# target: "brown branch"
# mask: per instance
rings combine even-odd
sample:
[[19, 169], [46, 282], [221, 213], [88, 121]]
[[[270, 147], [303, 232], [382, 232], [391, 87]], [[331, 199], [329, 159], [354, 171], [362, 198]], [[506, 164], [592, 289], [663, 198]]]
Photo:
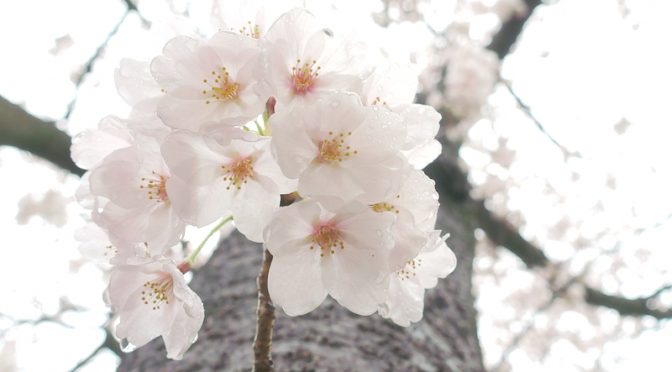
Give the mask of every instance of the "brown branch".
[[515, 254], [530, 268], [545, 266], [550, 262], [542, 250], [521, 236], [518, 230], [506, 220], [495, 215], [486, 208], [483, 200], [473, 199], [469, 194], [472, 188], [467, 175], [457, 164], [456, 156], [451, 153], [451, 148], [458, 146], [445, 137], [440, 139], [444, 150], [438, 159], [425, 168], [426, 173], [435, 180], [437, 189], [441, 196], [466, 204], [472, 212], [479, 228], [483, 229], [491, 241], [510, 250]]
[[497, 244], [505, 247], [517, 256], [530, 268], [547, 266], [549, 260], [543, 251], [520, 235], [519, 231], [507, 221], [494, 215], [491, 211], [487, 209], [483, 201], [478, 201], [474, 200], [473, 204], [475, 209], [475, 213], [479, 226], [487, 235], [489, 239]]
[[[524, 238], [515, 227], [503, 218], [497, 216], [485, 207], [484, 201], [475, 199], [470, 196], [471, 186], [466, 173], [457, 165], [457, 158], [452, 151], [457, 145], [445, 137], [440, 139], [443, 146], [443, 152], [435, 161], [425, 168], [427, 175], [434, 179], [441, 198], [447, 198], [465, 204], [472, 213], [478, 227], [482, 229], [493, 243], [510, 251], [518, 257], [530, 268], [547, 267], [553, 264], [541, 248]], [[649, 315], [658, 319], [667, 318], [672, 318], [672, 310], [659, 310], [651, 307], [651, 300], [662, 292], [672, 289], [672, 285], [663, 287], [650, 296], [644, 298], [632, 299], [609, 295], [583, 284], [586, 289], [586, 301], [591, 304], [612, 308], [622, 314], [627, 315], [645, 316]]]
[[619, 314], [629, 316], [641, 316], [646, 315], [651, 316], [657, 319], [667, 319], [672, 318], [672, 309], [658, 309], [652, 306], [652, 300], [658, 295], [670, 287], [666, 286], [656, 291], [653, 295], [649, 296], [630, 299], [619, 296], [611, 295], [585, 285], [585, 299], [587, 303], [598, 306], [606, 307], [617, 311]]
[[0, 96], [0, 145], [10, 145], [29, 152], [51, 162], [63, 169], [77, 175], [82, 175], [84, 171], [75, 165], [70, 156], [71, 138], [65, 133], [57, 129], [54, 122], [42, 120], [30, 114], [19, 106], [8, 101]]
[[257, 325], [253, 347], [254, 353], [254, 371], [271, 371], [273, 368], [271, 353], [273, 326], [275, 320], [274, 305], [272, 304], [268, 290], [268, 274], [273, 257], [268, 250], [264, 249], [264, 255], [261, 270], [257, 280], [258, 292]]
[[509, 52], [523, 30], [525, 24], [537, 6], [541, 4], [541, 0], [525, 0], [528, 10], [523, 16], [515, 16], [503, 23], [498, 33], [494, 35], [492, 40], [487, 48], [497, 54], [500, 60], [510, 53]]

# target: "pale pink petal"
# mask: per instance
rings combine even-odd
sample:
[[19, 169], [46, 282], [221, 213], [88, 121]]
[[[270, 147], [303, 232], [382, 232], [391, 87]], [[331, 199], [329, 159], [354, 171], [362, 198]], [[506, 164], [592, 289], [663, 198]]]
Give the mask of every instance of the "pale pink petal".
[[312, 201], [300, 201], [300, 202], [281, 208], [275, 212], [271, 222], [266, 229], [264, 233], [264, 240], [266, 248], [275, 256], [289, 254], [307, 245], [308, 239], [313, 229], [312, 225], [315, 220], [319, 219], [320, 215], [320, 208], [318, 204]]
[[347, 246], [343, 249], [324, 257], [322, 265], [323, 271], [323, 281], [329, 295], [351, 311], [360, 315], [369, 315], [377, 311], [377, 306], [384, 299], [387, 288], [385, 266], [385, 261], [378, 252], [370, 250], [360, 250]]
[[270, 269], [268, 279], [269, 293], [274, 304], [281, 307], [289, 316], [303, 315], [315, 309], [323, 302], [327, 293], [322, 282], [321, 258], [317, 250], [310, 250], [306, 244], [302, 249], [287, 255], [274, 256]]
[[234, 222], [239, 231], [252, 241], [259, 242], [263, 242], [263, 229], [267, 226], [271, 219], [274, 211], [279, 208], [280, 200], [280, 195], [277, 190], [277, 186], [268, 178], [261, 176], [255, 176], [255, 178], [242, 185], [241, 189], [232, 205], [232, 210]]

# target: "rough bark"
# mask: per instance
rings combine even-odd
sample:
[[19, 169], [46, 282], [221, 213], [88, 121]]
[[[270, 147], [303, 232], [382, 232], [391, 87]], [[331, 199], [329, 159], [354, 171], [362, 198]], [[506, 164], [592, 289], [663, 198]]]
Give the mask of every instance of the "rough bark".
[[[438, 226], [452, 235], [447, 241], [458, 257], [458, 269], [446, 279], [441, 280], [436, 288], [426, 291], [424, 317], [422, 321], [407, 328], [400, 327], [377, 316], [361, 317], [353, 314], [329, 299], [316, 310], [306, 316], [291, 318], [278, 310], [274, 331], [272, 356], [275, 370], [366, 371], [483, 371], [481, 355], [476, 333], [475, 313], [471, 291], [472, 262], [474, 255], [474, 239], [471, 213], [460, 204], [445, 198], [440, 212]], [[257, 296], [255, 277], [258, 273], [263, 252], [260, 245], [249, 242], [236, 232], [223, 242], [208, 264], [195, 274], [192, 286], [202, 297], [206, 308], [206, 319], [198, 340], [182, 361], [168, 361], [161, 340], [156, 340], [122, 359], [119, 371], [197, 371], [250, 370], [253, 362], [252, 344], [255, 331]]]

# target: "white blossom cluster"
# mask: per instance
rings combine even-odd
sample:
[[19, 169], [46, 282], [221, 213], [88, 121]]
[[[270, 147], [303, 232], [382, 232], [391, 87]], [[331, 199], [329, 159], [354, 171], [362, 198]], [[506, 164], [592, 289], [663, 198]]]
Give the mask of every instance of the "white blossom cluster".
[[[78, 165], [87, 169], [78, 198], [91, 213], [92, 225], [81, 231], [82, 250], [112, 265], [106, 298], [118, 318], [115, 334], [125, 343], [140, 346], [162, 335], [170, 358], [179, 359], [193, 342], [204, 319], [204, 307], [198, 295], [188, 287], [184, 277], [194, 260], [176, 258], [171, 248], [180, 242], [188, 225], [202, 227], [229, 218], [246, 238], [261, 243], [274, 255], [268, 278], [271, 300], [289, 315], [302, 315], [316, 309], [328, 295], [353, 312], [362, 315], [379, 314], [405, 327], [422, 318], [424, 291], [453, 270], [457, 260], [435, 227], [439, 200], [432, 181], [420, 170], [441, 152], [435, 137], [441, 116], [431, 107], [412, 103], [418, 79], [398, 65], [374, 66], [364, 44], [342, 39], [321, 25], [307, 10], [294, 9], [269, 22], [262, 8], [255, 17], [217, 32], [209, 38], [175, 37], [164, 46], [163, 54], [148, 62], [123, 60], [115, 76], [120, 95], [133, 107], [128, 118], [105, 117], [96, 130], [84, 132], [74, 143], [71, 154]], [[291, 194], [296, 203], [280, 208], [282, 194]]]

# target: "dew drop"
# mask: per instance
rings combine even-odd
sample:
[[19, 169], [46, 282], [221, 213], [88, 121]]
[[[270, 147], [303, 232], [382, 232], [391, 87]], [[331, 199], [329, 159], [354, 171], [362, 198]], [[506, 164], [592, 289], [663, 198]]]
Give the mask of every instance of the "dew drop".
[[120, 340], [120, 346], [122, 351], [126, 353], [129, 353], [134, 351], [137, 347], [129, 342], [128, 339], [124, 338]]

